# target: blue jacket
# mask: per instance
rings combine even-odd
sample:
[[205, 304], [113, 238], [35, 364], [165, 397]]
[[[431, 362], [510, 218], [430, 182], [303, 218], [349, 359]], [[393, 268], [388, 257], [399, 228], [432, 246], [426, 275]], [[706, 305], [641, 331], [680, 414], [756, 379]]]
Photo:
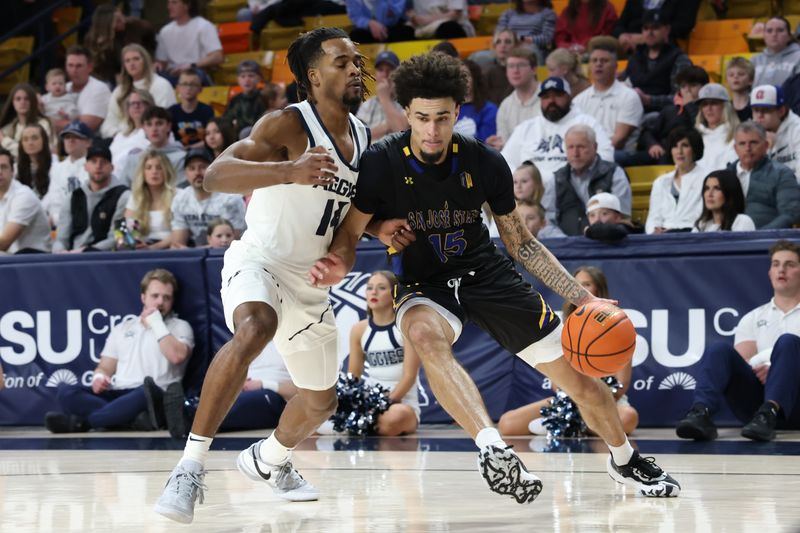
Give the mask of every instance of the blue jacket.
[[[745, 201], [745, 212], [753, 221], [757, 229], [791, 228], [793, 224], [800, 222], [800, 187], [794, 174], [787, 166], [773, 161], [766, 157], [756, 164], [751, 174], [749, 186]], [[736, 172], [737, 161], [728, 165], [728, 169]]]
[[372, 10], [369, 9], [362, 0], [346, 0], [346, 7], [348, 16], [356, 28], [363, 29], [367, 29], [370, 20], [374, 19], [388, 27], [397, 25], [405, 19], [406, 0], [374, 0]]

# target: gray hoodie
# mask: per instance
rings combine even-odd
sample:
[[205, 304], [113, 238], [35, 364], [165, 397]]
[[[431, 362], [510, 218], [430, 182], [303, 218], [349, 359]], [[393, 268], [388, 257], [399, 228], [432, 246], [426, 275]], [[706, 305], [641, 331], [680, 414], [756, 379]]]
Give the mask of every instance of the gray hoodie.
[[754, 65], [756, 70], [755, 79], [753, 86], [755, 87], [767, 84], [781, 87], [785, 81], [795, 74], [800, 73], [800, 44], [792, 42], [784, 49], [777, 53], [772, 53], [767, 49], [762, 53], [757, 55], [751, 60]]
[[[72, 221], [71, 202], [68, 198], [63, 205], [59, 217], [56, 240], [53, 245], [53, 252], [57, 252], [70, 250], [69, 245], [69, 239], [72, 228]], [[99, 250], [111, 250], [114, 243], [114, 234], [115, 222], [123, 218], [126, 205], [130, 195], [130, 190], [125, 190], [118, 199], [111, 225], [107, 236], [92, 246]], [[82, 183], [81, 188], [87, 197], [87, 211], [90, 217], [95, 208], [106, 192], [112, 187], [121, 184], [117, 178], [113, 176], [108, 186], [98, 191], [91, 190], [88, 182]], [[73, 245], [75, 249], [85, 245], [93, 240], [91, 225], [89, 225], [86, 230], [75, 238]]]
[[[186, 151], [182, 144], [174, 142], [168, 144], [162, 148], [156, 150], [166, 155], [172, 164], [176, 174], [176, 178], [175, 185], [178, 186], [186, 182], [184, 170]], [[130, 151], [123, 167], [117, 174], [122, 184], [130, 187], [132, 183], [137, 168], [145, 152], [153, 147], [149, 147], [143, 150], [137, 148]]]

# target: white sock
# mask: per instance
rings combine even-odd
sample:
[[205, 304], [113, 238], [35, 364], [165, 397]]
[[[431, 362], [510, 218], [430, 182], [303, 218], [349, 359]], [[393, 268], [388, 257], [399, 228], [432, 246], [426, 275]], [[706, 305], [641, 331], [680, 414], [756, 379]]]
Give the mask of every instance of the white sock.
[[481, 430], [475, 438], [475, 442], [479, 449], [482, 449], [490, 445], [493, 445], [504, 448], [506, 447], [506, 443], [504, 442], [496, 428], [492, 427], [486, 427]]
[[619, 466], [627, 465], [632, 457], [634, 450], [626, 437], [624, 443], [617, 447], [607, 445], [613, 458], [615, 464]]
[[182, 460], [180, 461], [189, 460], [195, 461], [201, 465], [204, 465], [207, 457], [210, 446], [213, 440], [213, 437], [205, 437], [191, 433], [190, 433], [187, 439]]
[[288, 459], [291, 453], [292, 449], [285, 446], [278, 441], [274, 431], [268, 438], [261, 441], [259, 448], [259, 458], [264, 462], [274, 465], [280, 465]]

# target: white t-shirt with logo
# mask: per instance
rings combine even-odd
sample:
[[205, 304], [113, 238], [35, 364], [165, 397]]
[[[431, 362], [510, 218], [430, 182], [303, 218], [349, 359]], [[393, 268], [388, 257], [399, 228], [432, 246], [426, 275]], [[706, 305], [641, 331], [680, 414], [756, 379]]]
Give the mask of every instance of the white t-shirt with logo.
[[25, 227], [18, 237], [10, 246], [6, 252], [14, 254], [19, 250], [28, 248], [47, 252], [51, 251], [50, 226], [46, 214], [41, 202], [31, 188], [12, 178], [9, 189], [0, 201], [0, 234], [8, 223], [15, 223]]
[[172, 212], [172, 230], [189, 230], [196, 246], [201, 246], [207, 244], [207, 230], [209, 222], [216, 218], [222, 218], [231, 222], [235, 230], [243, 231], [246, 227], [245, 220], [245, 206], [243, 198], [239, 195], [215, 192], [207, 199], [200, 202], [191, 186], [178, 191], [173, 200], [171, 208]]
[[170, 68], [182, 64], [196, 63], [209, 54], [222, 48], [216, 27], [209, 21], [202, 17], [195, 17], [182, 26], [173, 21], [163, 27], [158, 34], [158, 43], [156, 53], [156, 60], [167, 62]]
[[778, 338], [783, 334], [788, 333], [800, 336], [800, 304], [785, 313], [776, 306], [773, 297], [769, 302], [748, 312], [740, 321], [735, 332], [734, 345], [749, 341], [755, 341], [757, 352], [758, 362], [768, 362], [771, 351]]

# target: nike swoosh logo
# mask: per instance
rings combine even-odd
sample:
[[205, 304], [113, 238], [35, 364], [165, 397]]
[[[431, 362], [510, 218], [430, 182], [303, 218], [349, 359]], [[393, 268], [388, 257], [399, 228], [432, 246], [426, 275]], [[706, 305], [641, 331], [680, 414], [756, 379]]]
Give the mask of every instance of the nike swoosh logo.
[[206, 440], [204, 439], [200, 439], [194, 438], [191, 436], [189, 436], [189, 440], [192, 441], [199, 442], [203, 442]]
[[267, 472], [266, 474], [262, 472], [258, 464], [258, 461], [256, 457], [255, 447], [251, 448], [252, 452], [251, 454], [253, 459], [254, 465], [255, 468], [260, 477], [265, 480], [269, 480], [271, 476], [271, 472]]

